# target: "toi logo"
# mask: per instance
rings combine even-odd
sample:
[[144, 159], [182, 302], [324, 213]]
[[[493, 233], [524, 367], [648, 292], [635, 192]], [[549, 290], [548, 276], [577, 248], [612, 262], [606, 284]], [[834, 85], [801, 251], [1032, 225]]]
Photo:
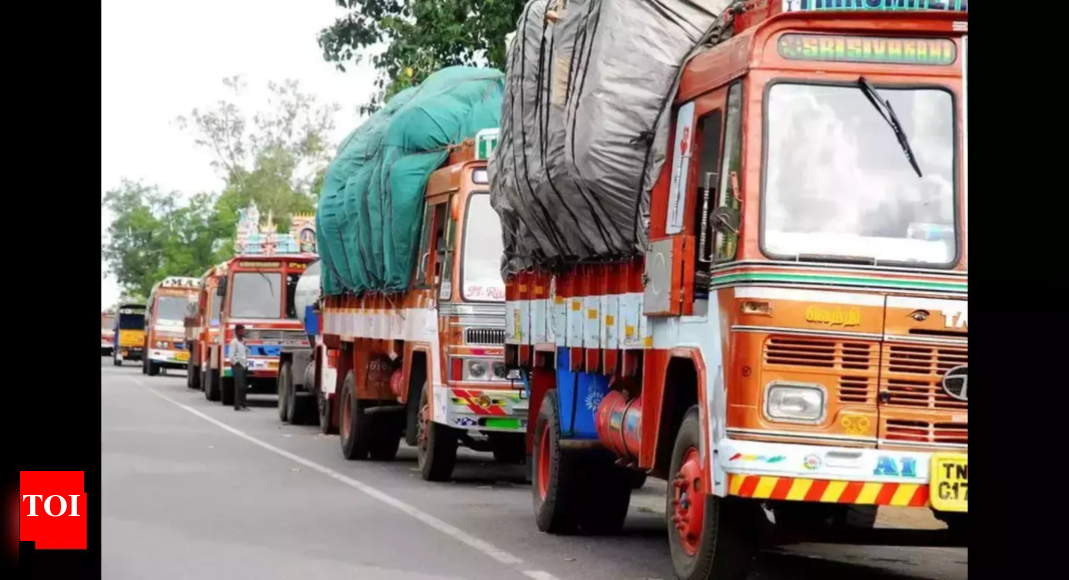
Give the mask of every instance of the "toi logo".
[[86, 496], [84, 492], [84, 472], [20, 472], [20, 496], [21, 504], [19, 520], [21, 541], [34, 541], [36, 549], [87, 549]]

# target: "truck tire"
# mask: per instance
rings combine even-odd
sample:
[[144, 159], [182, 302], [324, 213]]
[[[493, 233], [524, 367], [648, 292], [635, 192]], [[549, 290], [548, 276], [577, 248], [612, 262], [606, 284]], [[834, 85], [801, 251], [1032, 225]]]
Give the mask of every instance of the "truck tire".
[[408, 445], [414, 447], [418, 446], [420, 409], [421, 393], [426, 384], [420, 385], [410, 384], [405, 413], [405, 426], [404, 430], [405, 440]]
[[504, 464], [523, 464], [526, 458], [525, 439], [525, 434], [521, 433], [512, 433], [492, 432], [487, 434], [489, 439], [490, 447], [496, 462]]
[[404, 415], [387, 413], [370, 416], [371, 422], [371, 440], [369, 448], [370, 458], [375, 461], [393, 461], [396, 457], [399, 450], [404, 422]]
[[120, 367], [122, 366], [122, 361], [118, 358], [117, 353], [113, 353], [112, 357], [113, 361], [113, 366]]
[[342, 400], [340, 409], [341, 415], [339, 422], [341, 426], [340, 433], [340, 439], [343, 456], [349, 460], [362, 460], [367, 459], [369, 452], [369, 422], [363, 406], [356, 396], [355, 389], [355, 379], [352, 369], [346, 375], [341, 394]]
[[231, 406], [234, 404], [235, 396], [235, 385], [233, 377], [229, 377], [221, 376], [219, 380], [220, 384], [220, 400], [224, 406]]
[[148, 376], [158, 376], [160, 372], [160, 366], [157, 364], [146, 358], [145, 366], [147, 370], [146, 372]]
[[278, 413], [280, 421], [293, 423], [291, 417], [288, 407], [291, 401], [289, 391], [292, 387], [292, 375], [290, 362], [286, 361], [281, 366], [276, 383], [277, 387], [278, 405]]
[[687, 411], [677, 434], [672, 452], [669, 473], [670, 479], [666, 495], [666, 510], [669, 526], [668, 534], [672, 564], [677, 578], [684, 580], [715, 578], [719, 580], [744, 580], [756, 543], [755, 533], [760, 509], [758, 504], [735, 498], [721, 498], [710, 494], [711, 488], [706, 480], [703, 460], [700, 453], [702, 434], [698, 406], [693, 406]]
[[538, 527], [542, 532], [553, 534], [573, 534], [577, 527], [577, 507], [582, 495], [580, 473], [576, 459], [565, 454], [560, 448], [559, 418], [556, 389], [552, 389], [545, 394], [535, 426], [534, 437], [532, 488], [533, 505]]
[[205, 387], [204, 391], [206, 399], [214, 402], [220, 400], [219, 378], [213, 369], [209, 367], [205, 372]]
[[337, 430], [333, 423], [333, 407], [332, 402], [328, 396], [320, 390], [316, 390], [316, 397], [318, 416], [318, 421], [320, 433], [327, 435], [334, 434]]
[[429, 396], [428, 392], [429, 388], [425, 383], [419, 399], [420, 412], [417, 427], [417, 447], [418, 465], [423, 479], [427, 481], [445, 481], [451, 478], [455, 466], [458, 442], [457, 434], [448, 426], [439, 424], [430, 420]]
[[[292, 425], [303, 425], [309, 423], [309, 418], [311, 414], [309, 410], [311, 399], [305, 395], [298, 396], [296, 385], [294, 384], [291, 363], [287, 361], [285, 364], [287, 376], [286, 397], [286, 421]], [[282, 375], [280, 372], [280, 381]]]
[[200, 374], [199, 367], [194, 366], [192, 355], [187, 362], [187, 388], [194, 390], [199, 390], [201, 387]]

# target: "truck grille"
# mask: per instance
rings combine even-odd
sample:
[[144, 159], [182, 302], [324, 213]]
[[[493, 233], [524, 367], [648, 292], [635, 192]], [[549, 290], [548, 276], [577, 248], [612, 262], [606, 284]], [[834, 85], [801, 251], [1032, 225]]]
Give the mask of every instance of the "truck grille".
[[467, 328], [465, 331], [465, 344], [471, 344], [494, 345], [500, 345], [504, 344], [505, 334], [505, 330], [498, 328]]
[[931, 422], [919, 420], [906, 420], [888, 419], [885, 424], [884, 439], [888, 441], [898, 441], [912, 443], [968, 445], [968, 424], [956, 422]]
[[764, 365], [769, 366], [798, 366], [825, 369], [830, 374], [838, 376], [839, 402], [843, 404], [875, 404], [877, 365], [875, 361], [878, 352], [876, 343], [775, 336], [766, 340], [764, 348]]
[[258, 341], [267, 344], [295, 344], [307, 341], [307, 336], [303, 331], [297, 330], [257, 329], [248, 329], [246, 332], [246, 339], [252, 341]]
[[967, 347], [902, 345], [885, 344], [883, 355], [882, 389], [889, 397], [885, 405], [936, 410], [967, 410], [968, 406], [967, 402], [954, 399], [942, 389], [942, 379], [946, 372], [957, 366], [968, 365]]

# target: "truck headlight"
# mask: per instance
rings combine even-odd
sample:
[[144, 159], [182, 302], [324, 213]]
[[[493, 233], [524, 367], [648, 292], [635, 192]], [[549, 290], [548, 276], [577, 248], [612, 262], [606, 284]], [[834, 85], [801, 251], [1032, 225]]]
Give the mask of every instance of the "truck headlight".
[[156, 344], [156, 348], [159, 349], [165, 349], [166, 347], [166, 342], [162, 341], [157, 341]]
[[506, 380], [508, 377], [508, 373], [505, 364], [502, 362], [494, 362], [493, 367], [494, 377], [501, 380]]
[[479, 360], [468, 360], [466, 365], [467, 373], [466, 379], [479, 380], [486, 378], [489, 369], [485, 361]]
[[765, 414], [767, 418], [774, 420], [813, 423], [817, 423], [823, 420], [825, 415], [825, 390], [821, 385], [789, 383], [777, 383], [773, 382], [766, 388], [765, 399]]

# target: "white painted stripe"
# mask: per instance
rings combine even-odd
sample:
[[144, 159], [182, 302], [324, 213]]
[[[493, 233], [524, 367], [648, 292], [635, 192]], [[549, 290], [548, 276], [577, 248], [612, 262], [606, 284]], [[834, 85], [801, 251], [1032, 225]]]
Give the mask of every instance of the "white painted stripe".
[[[209, 416], [204, 413], [177, 401], [150, 387], [149, 392], [174, 405], [264, 449], [332, 478], [406, 514], [503, 564], [514, 566], [524, 563], [522, 559], [489, 543], [470, 535], [456, 527], [367, 484], [342, 474], [334, 470], [274, 446]], [[544, 571], [520, 570], [524, 575], [537, 580], [557, 580], [554, 576]], [[139, 384], [131, 377], [123, 376], [134, 383]]]
[[753, 286], [742, 286], [735, 289], [735, 298], [786, 300], [824, 303], [845, 304], [863, 306], [883, 306], [884, 299], [881, 295], [842, 292], [836, 292]]

